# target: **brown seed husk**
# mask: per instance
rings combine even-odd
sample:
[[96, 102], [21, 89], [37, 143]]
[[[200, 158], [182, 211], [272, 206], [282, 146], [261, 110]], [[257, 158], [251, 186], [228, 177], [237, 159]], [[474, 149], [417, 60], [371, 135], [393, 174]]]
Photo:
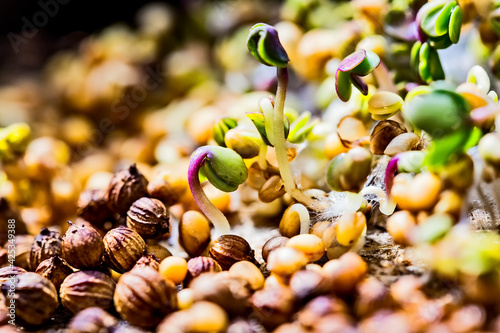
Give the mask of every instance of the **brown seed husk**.
[[143, 253], [146, 248], [146, 244], [142, 237], [136, 232], [128, 228], [122, 226], [111, 230], [103, 238], [105, 251], [104, 257], [110, 268], [120, 273], [123, 273], [133, 268], [139, 258], [141, 258]]
[[125, 273], [118, 282], [114, 296], [114, 302], [116, 309], [122, 318], [133, 325], [146, 328], [155, 326], [168, 314], [176, 310], [177, 306], [176, 289], [173, 282], [164, 278], [156, 271], [150, 267], [138, 267], [129, 272]]
[[70, 275], [65, 279], [60, 288], [60, 296], [63, 305], [75, 314], [87, 308], [94, 307], [98, 307], [104, 309], [109, 309], [113, 303], [113, 295], [115, 288], [115, 283], [110, 277], [103, 273], [98, 271], [80, 271]]
[[18, 318], [23, 322], [29, 325], [39, 325], [47, 321], [57, 309], [59, 303], [56, 289], [52, 283], [47, 279], [35, 273], [29, 272], [17, 276], [13, 295], [15, 297], [11, 298], [11, 288], [9, 283], [3, 283], [1, 288], [4, 295], [6, 304], [10, 304], [10, 298], [15, 300], [15, 311], [16, 319]]
[[109, 185], [107, 193], [107, 199], [109, 208], [114, 212], [121, 215], [125, 214], [133, 203], [134, 202], [142, 197], [148, 196], [147, 188], [148, 182], [147, 180], [137, 168], [135, 164], [132, 164], [129, 168], [121, 170], [114, 175]]
[[92, 268], [98, 265], [101, 261], [104, 251], [104, 246], [102, 237], [100, 235], [94, 228], [83, 225], [71, 224], [67, 231], [63, 237], [62, 246], [62, 250], [63, 258], [72, 266], [79, 269]]
[[44, 260], [56, 255], [61, 256], [62, 254], [62, 238], [60, 234], [56, 231], [52, 231], [46, 228], [42, 228], [39, 235], [36, 236], [30, 250], [28, 257], [28, 262], [30, 271], [35, 271], [40, 263]]

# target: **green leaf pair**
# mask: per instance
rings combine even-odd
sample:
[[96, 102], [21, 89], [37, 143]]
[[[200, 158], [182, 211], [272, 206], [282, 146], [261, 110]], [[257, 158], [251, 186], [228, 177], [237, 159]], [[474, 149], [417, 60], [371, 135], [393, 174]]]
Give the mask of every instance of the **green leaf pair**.
[[248, 171], [246, 166], [242, 157], [231, 149], [215, 146], [205, 146], [211, 150], [203, 164], [202, 171], [211, 184], [220, 190], [226, 192], [232, 192], [236, 190], [238, 186], [245, 182], [248, 175]]
[[[261, 137], [265, 144], [269, 146], [274, 147], [273, 129], [273, 121], [272, 116], [274, 111], [274, 107], [273, 102], [266, 98], [262, 98], [259, 102], [259, 107], [261, 112], [257, 112], [247, 113], [247, 117], [251, 120], [257, 129]], [[284, 117], [284, 138], [287, 139], [289, 134], [290, 129], [290, 125], [288, 117]]]
[[337, 94], [342, 101], [346, 102], [350, 99], [352, 92], [351, 84], [355, 86], [363, 95], [367, 95], [368, 91], [368, 87], [364, 81], [360, 78], [369, 74], [380, 65], [380, 59], [377, 54], [371, 51], [360, 50], [355, 52], [343, 59], [338, 68], [336, 74], [335, 86]]
[[419, 28], [420, 40], [423, 41], [427, 39], [432, 46], [437, 49], [443, 49], [448, 47], [452, 44], [458, 43], [460, 35], [463, 18], [462, 10], [456, 1], [436, 0], [427, 3], [420, 9], [417, 15], [417, 23]]
[[279, 39], [277, 30], [272, 26], [262, 23], [256, 24], [250, 29], [247, 44], [249, 50], [254, 57], [260, 62], [265, 65], [283, 68], [288, 66], [289, 58]]
[[307, 111], [308, 112], [303, 112], [300, 116], [295, 119], [290, 126], [290, 131], [288, 135], [288, 141], [292, 143], [296, 143], [296, 144], [304, 142], [312, 131], [314, 127], [319, 121], [317, 119], [311, 122], [311, 113]]
[[219, 146], [226, 147], [225, 140], [225, 136], [227, 132], [231, 129], [235, 128], [237, 125], [237, 121], [232, 118], [226, 117], [221, 119], [214, 124], [213, 131], [213, 137]]
[[437, 50], [428, 43], [427, 42], [423, 43], [417, 41], [413, 46], [411, 52], [411, 67], [418, 73], [422, 80], [427, 83], [438, 80], [443, 80], [445, 76]]

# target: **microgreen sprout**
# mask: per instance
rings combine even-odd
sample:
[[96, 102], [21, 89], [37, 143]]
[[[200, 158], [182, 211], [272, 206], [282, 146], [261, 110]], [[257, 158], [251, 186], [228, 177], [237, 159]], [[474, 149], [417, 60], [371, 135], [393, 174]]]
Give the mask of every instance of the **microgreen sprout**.
[[248, 171], [242, 157], [231, 149], [215, 146], [203, 146], [194, 151], [191, 157], [188, 173], [188, 180], [190, 189], [194, 199], [197, 204], [202, 211], [213, 224], [217, 235], [226, 234], [230, 232], [230, 226], [228, 221], [224, 214], [215, 207], [203, 191], [199, 178], [199, 170], [202, 169], [209, 182], [221, 191], [230, 192], [234, 191], [247, 179]]
[[262, 135], [264, 127], [265, 134], [262, 139], [267, 139], [270, 144], [274, 146], [281, 177], [283, 181], [286, 192], [290, 194], [294, 199], [310, 207], [314, 206], [315, 201], [307, 196], [300, 190], [296, 187], [289, 162], [286, 147], [286, 139], [284, 123], [285, 119], [284, 112], [284, 107], [288, 83], [288, 67], [289, 58], [279, 39], [278, 34], [275, 28], [266, 24], [260, 23], [253, 26], [250, 30], [247, 42], [248, 49], [255, 58], [264, 65], [277, 67], [278, 86], [273, 110], [270, 107], [273, 103], [261, 100], [260, 106], [263, 111], [264, 124], [262, 124], [262, 117], [259, 115], [259, 122], [256, 126]]
[[379, 57], [372, 51], [359, 50], [344, 58], [337, 69], [335, 84], [337, 94], [342, 101], [346, 102], [350, 99], [352, 91], [351, 85], [353, 85], [364, 95], [368, 95], [368, 87], [362, 78], [370, 73], [379, 66], [381, 62]]

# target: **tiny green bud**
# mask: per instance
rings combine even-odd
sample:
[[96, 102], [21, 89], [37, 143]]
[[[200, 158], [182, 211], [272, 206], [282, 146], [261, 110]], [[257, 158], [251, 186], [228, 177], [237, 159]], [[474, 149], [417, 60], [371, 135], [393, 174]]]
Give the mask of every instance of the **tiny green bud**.
[[310, 121], [311, 117], [311, 113], [307, 111], [308, 112], [304, 112], [298, 117], [294, 121], [290, 126], [290, 132], [288, 136], [288, 141], [292, 143], [299, 143], [304, 142], [312, 131], [314, 127], [319, 121], [319, 120]]
[[368, 91], [368, 87], [361, 78], [362, 77], [367, 75], [380, 65], [380, 59], [374, 52], [361, 49], [361, 50], [355, 52], [343, 59], [338, 68], [336, 74], [336, 80], [335, 85], [337, 94], [342, 101], [347, 102], [350, 98], [352, 90], [351, 84], [355, 86], [363, 95], [367, 95]]
[[203, 170], [207, 178], [214, 186], [222, 191], [229, 192], [235, 191], [241, 183], [242, 184], [246, 180], [248, 173], [246, 166], [241, 156], [232, 150], [227, 148], [212, 146], [210, 155], [203, 164]]
[[278, 67], [287, 67], [289, 60], [289, 58], [279, 39], [277, 30], [272, 26], [262, 23], [260, 23], [255, 25], [250, 29], [247, 41], [248, 49], [255, 58], [264, 65]]
[[430, 44], [435, 48], [440, 49], [446, 48], [452, 44], [458, 43], [460, 35], [463, 18], [462, 10], [456, 1], [440, 0], [437, 0], [426, 3], [419, 11], [416, 20], [419, 30], [419, 36], [422, 42], [428, 39]]
[[[269, 146], [274, 147], [273, 115], [274, 109], [272, 98], [261, 98], [259, 102], [259, 108], [261, 112], [257, 112], [247, 113], [247, 117], [251, 120], [257, 129], [261, 137], [265, 144]], [[284, 117], [284, 137], [285, 139], [289, 136], [290, 126], [288, 117]]]
[[236, 127], [237, 125], [237, 121], [232, 118], [226, 117], [221, 119], [214, 124], [213, 131], [213, 137], [219, 146], [226, 147], [225, 140], [225, 136], [227, 132], [231, 129]]

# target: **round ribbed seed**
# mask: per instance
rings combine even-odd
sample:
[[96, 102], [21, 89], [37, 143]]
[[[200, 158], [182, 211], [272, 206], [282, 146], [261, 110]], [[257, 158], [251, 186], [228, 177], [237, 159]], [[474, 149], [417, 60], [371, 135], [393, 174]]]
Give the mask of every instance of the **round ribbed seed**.
[[127, 226], [138, 233], [145, 238], [156, 238], [164, 236], [168, 234], [170, 230], [169, 214], [167, 209], [163, 203], [160, 200], [143, 197], [134, 202], [127, 212]]
[[16, 281], [14, 291], [14, 297], [11, 298], [11, 288], [10, 283], [3, 283], [1, 289], [6, 296], [5, 301], [6, 305], [11, 305], [11, 300], [15, 300], [15, 315], [25, 323], [33, 325], [39, 325], [47, 321], [56, 310], [58, 306], [57, 292], [53, 284], [47, 279], [35, 273], [29, 272], [21, 274], [14, 278]]
[[137, 261], [142, 257], [144, 250], [146, 250], [146, 244], [142, 237], [137, 232], [125, 227], [120, 227], [111, 230], [104, 236], [105, 259], [109, 266], [114, 270], [118, 272], [123, 273], [133, 268]]
[[110, 277], [103, 273], [98, 271], [80, 271], [70, 275], [65, 279], [60, 288], [60, 295], [62, 304], [72, 312], [76, 314], [82, 310], [91, 307], [98, 307], [106, 310], [112, 306], [113, 299], [113, 295], [115, 288], [115, 283]]
[[116, 309], [122, 318], [134, 326], [145, 327], [154, 327], [168, 314], [177, 309], [177, 302], [176, 289], [173, 282], [164, 278], [156, 271], [150, 267], [138, 267], [129, 272], [125, 273], [118, 282], [114, 296], [114, 302]]

